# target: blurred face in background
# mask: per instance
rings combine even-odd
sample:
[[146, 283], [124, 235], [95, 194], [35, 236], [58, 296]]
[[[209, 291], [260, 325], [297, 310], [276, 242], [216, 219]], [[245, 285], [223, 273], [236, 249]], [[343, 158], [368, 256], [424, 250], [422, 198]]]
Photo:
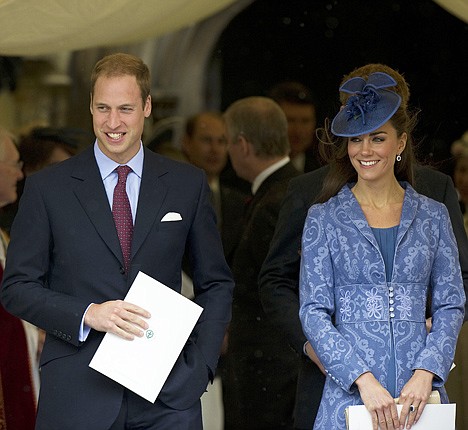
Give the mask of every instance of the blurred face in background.
[[17, 182], [23, 179], [22, 166], [19, 157], [19, 153], [13, 141], [8, 137], [6, 137], [4, 143], [3, 152], [3, 156], [0, 162], [0, 208], [17, 200]]
[[468, 204], [468, 155], [464, 156], [460, 156], [457, 158], [454, 173], [454, 183], [460, 195], [461, 200], [466, 204]]
[[183, 148], [184, 152], [191, 163], [205, 171], [209, 179], [212, 179], [219, 176], [226, 164], [228, 154], [226, 134], [226, 128], [223, 120], [214, 115], [208, 114], [202, 114], [197, 120], [192, 135], [190, 136], [186, 134], [183, 141]]
[[290, 155], [292, 158], [301, 153], [305, 152], [308, 147], [313, 143], [316, 126], [316, 117], [315, 106], [307, 104], [290, 103], [285, 101], [279, 103], [279, 104], [286, 116], [288, 123], [288, 134], [291, 150]]
[[[38, 162], [31, 163], [31, 160], [29, 160], [30, 163], [27, 162], [27, 158], [23, 158], [25, 162], [23, 171], [26, 176], [28, 176], [46, 167], [63, 161], [71, 157], [72, 153], [68, 151], [63, 147], [53, 142], [43, 142], [39, 141], [37, 144], [39, 145], [44, 144], [44, 146], [48, 144], [54, 146], [50, 151], [50, 153], [47, 157], [42, 159]], [[20, 147], [20, 151], [21, 149], [23, 155], [26, 151]]]
[[48, 165], [56, 164], [67, 159], [71, 157], [71, 154], [68, 152], [63, 148], [59, 146], [56, 146], [53, 150], [48, 161]]

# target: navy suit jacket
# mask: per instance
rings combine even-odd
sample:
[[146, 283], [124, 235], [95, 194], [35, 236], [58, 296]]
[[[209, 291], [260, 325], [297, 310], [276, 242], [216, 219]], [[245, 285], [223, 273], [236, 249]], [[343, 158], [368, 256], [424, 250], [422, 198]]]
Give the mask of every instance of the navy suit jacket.
[[[41, 358], [41, 390], [38, 411], [38, 428], [77, 429], [102, 429], [110, 426], [119, 413], [124, 387], [87, 367], [104, 334], [92, 330], [84, 343], [79, 342], [78, 335], [82, 317], [89, 304], [124, 298], [137, 273], [141, 271], [179, 292], [181, 288], [181, 263], [185, 250], [190, 257], [194, 283], [195, 300], [204, 310], [158, 398], [161, 402], [173, 409], [187, 409], [197, 401], [214, 375], [225, 329], [230, 319], [233, 281], [225, 260], [213, 210], [209, 200], [209, 190], [204, 173], [191, 165], [174, 161], [145, 149], [143, 170], [133, 237], [131, 266], [127, 277], [123, 268], [123, 259], [111, 211], [92, 147], [82, 153], [58, 165], [35, 174], [28, 179], [12, 229], [1, 299], [8, 311], [46, 330], [47, 337]], [[178, 212], [182, 221], [160, 222], [167, 212]]]

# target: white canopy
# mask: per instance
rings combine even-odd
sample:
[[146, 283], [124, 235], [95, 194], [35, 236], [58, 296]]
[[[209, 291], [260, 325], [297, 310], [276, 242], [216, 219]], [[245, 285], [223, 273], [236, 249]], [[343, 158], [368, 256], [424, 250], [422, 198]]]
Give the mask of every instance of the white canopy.
[[130, 44], [177, 30], [201, 20], [225, 8], [237, 0], [77, 0], [0, 0], [0, 55], [9, 56], [23, 56], [42, 55], [101, 46], [106, 47]]
[[[130, 44], [171, 32], [190, 25], [207, 17], [225, 8], [236, 0], [65, 0], [0, 0], [0, 55], [11, 56], [31, 56], [49, 54], [95, 47], [107, 47]], [[468, 0], [434, 0], [440, 5], [459, 18], [468, 23]]]
[[433, 0], [449, 12], [463, 21], [468, 23], [468, 0]]

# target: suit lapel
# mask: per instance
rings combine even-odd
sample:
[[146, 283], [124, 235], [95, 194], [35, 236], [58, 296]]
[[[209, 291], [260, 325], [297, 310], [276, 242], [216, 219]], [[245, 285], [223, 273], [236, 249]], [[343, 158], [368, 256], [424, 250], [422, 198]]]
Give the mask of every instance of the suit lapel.
[[167, 174], [168, 170], [163, 158], [150, 151], [145, 148], [144, 162], [135, 224], [132, 247], [132, 257], [137, 253], [150, 231], [156, 220], [167, 194], [167, 186], [160, 178]]
[[112, 215], [103, 183], [94, 155], [92, 146], [76, 157], [77, 163], [71, 175], [75, 180], [75, 185], [73, 190], [84, 210], [95, 227], [98, 234], [123, 265], [123, 258]]
[[[98, 234], [123, 265], [123, 258], [111, 211], [105, 190], [94, 155], [93, 148], [91, 147], [78, 156], [76, 165], [71, 175], [76, 181], [74, 192], [86, 213], [95, 227]], [[145, 149], [144, 163], [132, 244], [132, 257], [136, 254], [143, 243], [155, 221], [167, 193], [167, 186], [159, 179], [169, 171], [163, 161], [164, 159]]]

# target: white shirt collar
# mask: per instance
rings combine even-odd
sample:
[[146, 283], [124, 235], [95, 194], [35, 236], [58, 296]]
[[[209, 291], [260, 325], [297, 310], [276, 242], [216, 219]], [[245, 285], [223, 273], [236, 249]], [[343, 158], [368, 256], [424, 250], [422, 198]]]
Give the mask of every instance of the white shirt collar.
[[[99, 147], [96, 139], [94, 146], [94, 154], [103, 180], [109, 176], [120, 164], [112, 160], [103, 153]], [[127, 163], [126, 163], [139, 178], [141, 178], [142, 174], [144, 154], [142, 143], [140, 141], [140, 148], [136, 155]]]
[[298, 154], [293, 158], [292, 157], [291, 161], [295, 168], [300, 172], [304, 172], [305, 167], [305, 163], [306, 159], [305, 152], [304, 154], [303, 152]]
[[284, 158], [273, 164], [266, 169], [261, 172], [254, 180], [251, 187], [253, 196], [256, 193], [261, 185], [265, 180], [267, 178], [273, 173], [278, 170], [289, 162], [290, 160], [289, 156], [284, 157]]
[[216, 177], [216, 178], [209, 182], [209, 186], [212, 192], [214, 193], [219, 192], [220, 188], [220, 182], [219, 177]]

